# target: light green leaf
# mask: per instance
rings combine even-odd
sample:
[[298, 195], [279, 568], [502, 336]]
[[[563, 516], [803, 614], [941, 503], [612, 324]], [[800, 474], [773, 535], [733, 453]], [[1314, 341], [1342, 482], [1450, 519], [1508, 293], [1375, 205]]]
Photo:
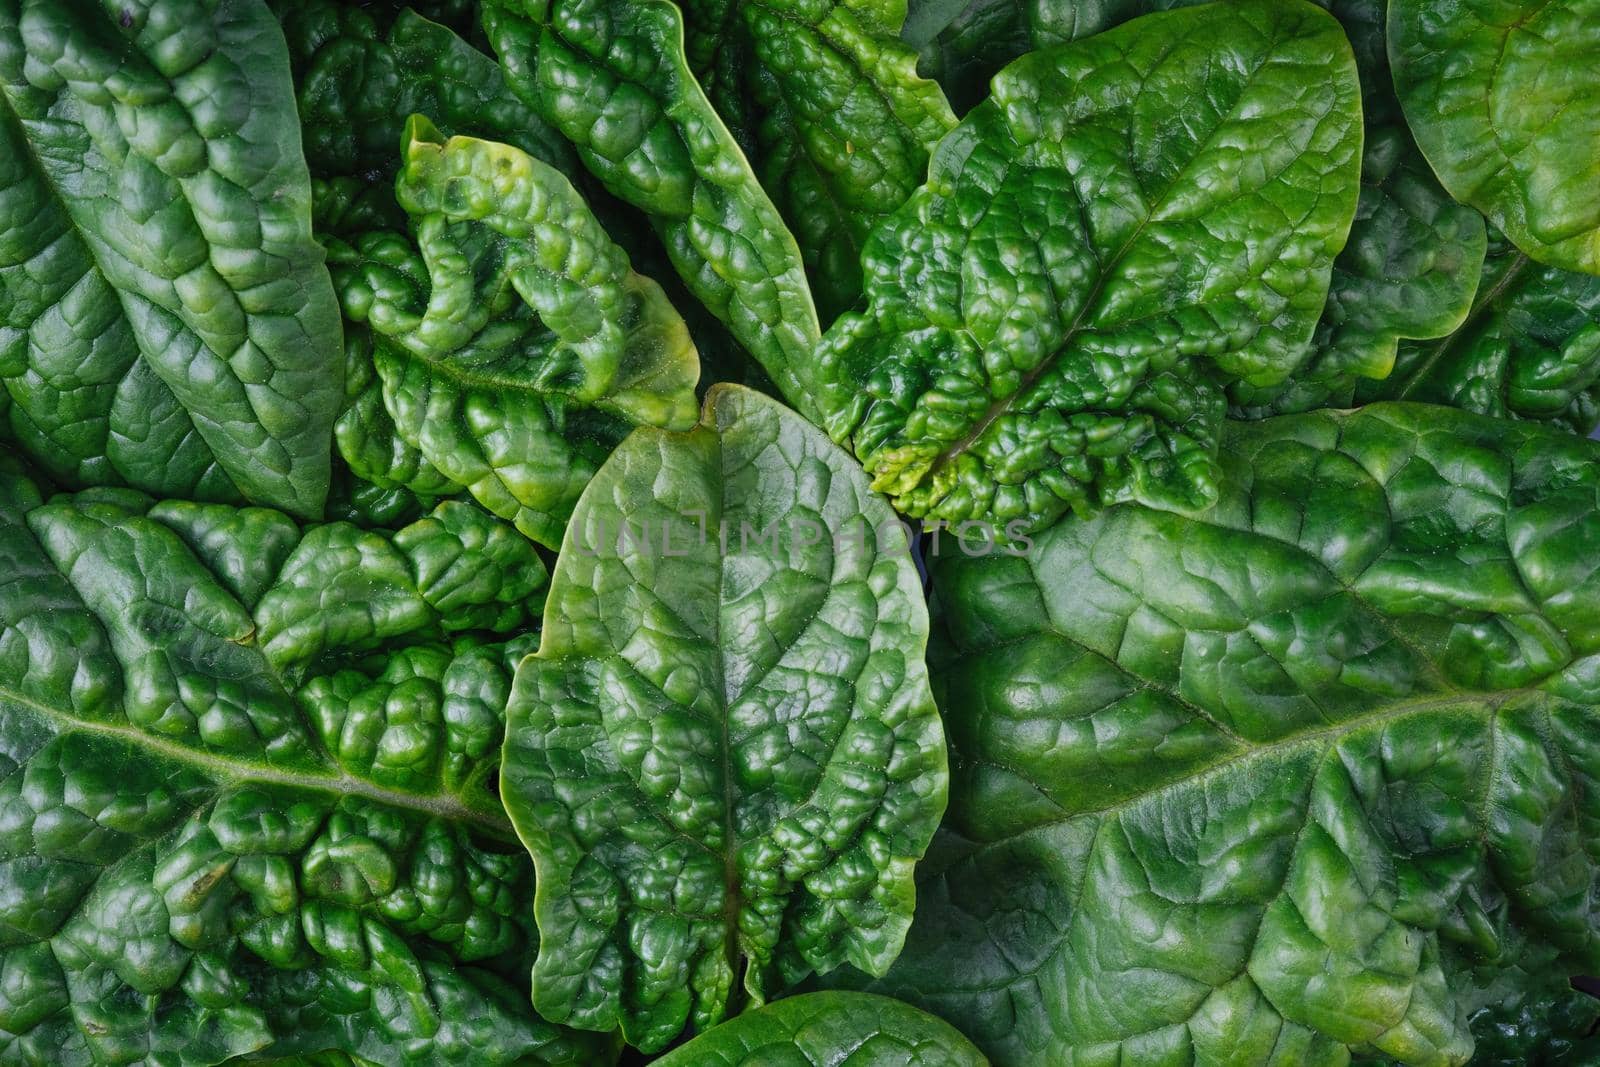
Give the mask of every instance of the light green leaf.
[[[337, 1051], [380, 1064], [603, 1064], [615, 1054], [611, 1040], [558, 1029], [528, 1011], [525, 967], [535, 939], [525, 913], [534, 878], [492, 789], [513, 663], [531, 642], [442, 637], [453, 626], [528, 625], [505, 598], [534, 604], [544, 576], [533, 547], [502, 522], [456, 502], [394, 535], [363, 535], [343, 523], [303, 529], [280, 511], [151, 499], [126, 490], [94, 490], [44, 501], [31, 481], [0, 459], [0, 806], [7, 814], [0, 832], [0, 1059], [68, 1066], [113, 1063], [216, 1064], [241, 1055], [276, 1057]], [[303, 655], [311, 679], [296, 686], [264, 651], [285, 633], [274, 621], [320, 604], [345, 613], [319, 630], [319, 650], [341, 657], [329, 674]], [[370, 549], [321, 588], [306, 579], [350, 541]], [[363, 657], [362, 611], [387, 619], [384, 651]], [[381, 607], [409, 597], [422, 605], [404, 618]]]
[[1417, 142], [1447, 190], [1455, 197], [1482, 210], [1524, 252], [1542, 264], [1600, 275], [1600, 67], [1594, 60], [1600, 48], [1600, 5], [1588, 0], [1395, 0], [1388, 7], [1389, 48], [1396, 90]]
[[1227, 384], [1241, 381], [1262, 389], [1283, 382], [1302, 364], [1356, 205], [1361, 137], [1356, 67], [1339, 23], [1307, 3], [1243, 2], [1154, 14], [1088, 39], [1033, 53], [998, 75], [993, 92], [936, 150], [927, 186], [873, 235], [866, 252], [869, 310], [836, 322], [817, 352], [826, 427], [835, 439], [848, 443], [900, 510], [923, 518], [1043, 527], [1066, 512], [1133, 498], [1201, 506], [1216, 495], [1216, 457]]
[[690, 71], [684, 53], [682, 16], [670, 0], [491, 0], [485, 6], [485, 25], [512, 87], [576, 146], [581, 160], [616, 197], [646, 212], [685, 284], [763, 366], [791, 404], [810, 418], [816, 411], [810, 359], [820, 331], [800, 252], [790, 231]]
[[642, 428], [621, 445], [588, 487], [572, 521], [552, 583], [542, 647], [518, 669], [503, 760], [501, 797], [542, 873], [534, 910], [545, 944], [534, 970], [534, 1006], [549, 1019], [588, 1029], [621, 1028], [629, 1042], [649, 1052], [735, 1013], [746, 992], [758, 1001], [807, 975], [847, 964], [880, 974], [896, 956], [912, 913], [911, 875], [943, 809], [946, 776], [943, 737], [923, 668], [926, 617], [920, 584], [897, 520], [849, 458], [817, 430], [775, 402], [741, 387], [720, 385], [708, 392], [701, 424], [683, 435]]
[[655, 1067], [774, 1067], [780, 1063], [808, 1067], [846, 1063], [853, 1067], [987, 1067], [987, 1063], [965, 1038], [943, 1021], [899, 1002], [868, 994], [823, 992], [791, 997], [742, 1015], [689, 1042], [653, 1062]]
[[1387, 404], [1231, 425], [1222, 495], [1210, 509], [1186, 513], [1125, 505], [1050, 529], [1023, 556], [943, 557], [932, 569], [945, 635], [930, 660], [953, 751], [949, 831], [920, 867], [919, 912], [903, 957], [876, 988], [944, 1015], [1003, 1065], [1090, 1061], [1343, 1067], [1353, 1053], [1431, 1067], [1467, 1063], [1483, 978], [1462, 973], [1462, 961], [1508, 967], [1525, 939], [1549, 946], [1552, 973], [1583, 973], [1600, 963], [1600, 553], [1600, 445], [1546, 429], [1429, 406]]
[[176, 0], [119, 8], [41, 0], [4, 0], [0, 8], [0, 290], [0, 383], [10, 395], [13, 433], [35, 459], [69, 484], [127, 485], [214, 500], [250, 499], [308, 517], [320, 515], [329, 484], [330, 432], [342, 395], [339, 319], [329, 278], [311, 231], [311, 198], [283, 39], [261, 0], [223, 0], [199, 7]]

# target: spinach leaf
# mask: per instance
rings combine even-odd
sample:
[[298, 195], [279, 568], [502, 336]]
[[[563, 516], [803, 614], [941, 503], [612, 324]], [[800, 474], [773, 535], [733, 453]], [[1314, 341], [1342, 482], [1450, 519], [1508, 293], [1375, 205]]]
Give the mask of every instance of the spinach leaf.
[[533, 978], [534, 1007], [553, 1022], [622, 1033], [644, 1052], [660, 1050], [687, 1028], [702, 1031], [737, 1011], [746, 992], [757, 1001], [812, 973], [845, 964], [881, 974], [898, 952], [913, 911], [912, 872], [944, 810], [945, 744], [922, 662], [927, 623], [920, 583], [896, 519], [848, 456], [787, 409], [741, 386], [716, 386], [707, 395], [701, 423], [683, 435], [642, 428], [621, 445], [591, 482], [572, 520], [551, 585], [541, 649], [519, 667], [510, 706], [502, 776], [502, 799], [541, 872], [534, 910], [543, 941]]
[[986, 1067], [986, 1061], [966, 1039], [942, 1021], [897, 1001], [869, 994], [821, 992], [786, 999], [741, 1015], [654, 1061], [655, 1067], [771, 1067], [780, 1063], [803, 1067], [819, 1067], [846, 1062], [852, 1067]]
[[512, 87], [576, 146], [581, 159], [612, 194], [648, 215], [686, 286], [759, 362], [788, 400], [809, 417], [816, 413], [811, 354], [821, 330], [796, 241], [689, 69], [683, 48], [683, 22], [677, 6], [666, 0], [489, 0], [484, 11], [487, 30]]
[[[421, 254], [403, 236], [381, 232], [362, 235], [355, 248], [335, 249], [334, 263], [346, 314], [376, 334], [372, 357], [393, 431], [410, 449], [385, 448], [386, 438], [352, 431], [353, 444], [378, 452], [366, 467], [412, 489], [432, 489], [435, 471], [545, 545], [556, 545], [579, 494], [610, 449], [635, 423], [683, 428], [693, 423], [698, 360], [686, 327], [657, 284], [631, 270], [627, 255], [612, 242], [576, 191], [557, 170], [508, 145], [457, 136], [447, 140], [421, 116], [412, 118], [397, 188]], [[373, 408], [372, 400], [358, 395], [352, 411], [357, 418]], [[410, 459], [413, 448], [427, 466]]]
[[530, 544], [473, 505], [452, 502], [394, 534], [364, 532], [342, 523], [303, 528], [281, 511], [152, 499], [128, 490], [101, 489], [45, 499], [31, 479], [0, 460], [0, 731], [6, 760], [0, 780], [0, 967], [4, 1058], [33, 1063], [221, 1062], [237, 1055], [343, 1052], [381, 1063], [603, 1063], [610, 1040], [558, 1029], [527, 1011], [525, 965], [535, 937], [524, 916], [534, 877], [525, 856], [504, 847], [511, 830], [488, 784], [493, 782], [512, 665], [532, 642], [495, 635], [525, 629], [546, 575]]
[[1600, 45], [1600, 11], [1591, 0], [1393, 0], [1388, 9], [1389, 47], [1395, 87], [1419, 145], [1447, 189], [1459, 199], [1480, 209], [1525, 253], [1542, 264], [1600, 275], [1600, 188], [1595, 181], [1593, 163], [1600, 132], [1600, 69], [1593, 60]]
[[860, 250], [872, 223], [896, 210], [923, 181], [932, 146], [956, 124], [939, 86], [916, 75], [914, 52], [898, 41], [905, 0], [691, 0], [683, 6], [687, 59], [708, 97], [729, 126], [797, 238], [823, 319], [830, 320], [856, 303], [861, 291]]
[[0, 384], [9, 395], [11, 433], [52, 476], [72, 485], [125, 485], [212, 501], [247, 499], [309, 517], [320, 515], [329, 484], [329, 434], [341, 400], [342, 355], [337, 304], [311, 228], [311, 197], [283, 38], [261, 0], [224, 0], [199, 6], [175, 0], [111, 8], [79, 1], [7, 0], [0, 4], [0, 283]]
[[1402, 345], [1394, 373], [1383, 381], [1357, 383], [1355, 400], [1406, 399], [1447, 404], [1483, 414], [1544, 421], [1586, 436], [1600, 423], [1600, 278], [1539, 264], [1497, 238], [1485, 265], [1471, 312], [1460, 330], [1437, 342]]
[[1600, 619], [1595, 539], [1600, 536], [1600, 445], [1536, 426], [1421, 405], [1378, 404], [1353, 412], [1322, 412], [1230, 427], [1220, 500], [1199, 513], [1119, 505], [1086, 522], [1064, 522], [1037, 539], [1028, 557], [941, 558], [933, 572], [945, 637], [932, 655], [935, 688], [953, 746], [949, 830], [923, 863], [918, 917], [900, 961], [876, 988], [945, 1015], [1003, 1065], [1084, 1058], [1317, 1065], [1373, 1053], [1407, 1064], [1464, 1064], [1474, 1051], [1471, 1017], [1487, 1000], [1472, 970], [1516, 967], [1528, 941], [1549, 947], [1548, 972], [1564, 975], [1599, 963]]
[[865, 260], [870, 308], [835, 323], [817, 353], [826, 425], [834, 439], [847, 442], [901, 510], [918, 517], [1042, 527], [1066, 513], [1126, 499], [1164, 500], [1200, 507], [1217, 493], [1215, 457], [1229, 382], [1275, 386], [1302, 363], [1355, 208], [1361, 135], [1356, 68], [1339, 24], [1308, 4], [1243, 2], [1154, 14], [1091, 38], [1025, 56], [996, 77], [993, 93], [936, 150], [928, 184], [870, 239]]

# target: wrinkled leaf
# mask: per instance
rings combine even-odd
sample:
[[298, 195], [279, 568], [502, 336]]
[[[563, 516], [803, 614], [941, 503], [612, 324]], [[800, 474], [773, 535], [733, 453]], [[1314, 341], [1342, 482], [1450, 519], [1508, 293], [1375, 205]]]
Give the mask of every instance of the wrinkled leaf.
[[1404, 399], [1447, 404], [1483, 414], [1544, 421], [1586, 436], [1600, 423], [1600, 278], [1539, 264], [1500, 241], [1486, 262], [1472, 310], [1461, 329], [1440, 341], [1402, 345], [1394, 373], [1383, 381], [1361, 382], [1355, 392], [1355, 400]]
[[[0, 735], [4, 740], [0, 840], [0, 1057], [11, 1063], [218, 1063], [243, 1054], [279, 1056], [337, 1050], [383, 1064], [605, 1063], [609, 1041], [558, 1029], [528, 1012], [525, 974], [534, 936], [524, 916], [533, 878], [491, 790], [513, 662], [531, 642], [496, 643], [479, 633], [446, 641], [452, 627], [527, 626], [526, 608], [545, 578], [531, 544], [472, 505], [450, 503], [396, 534], [367, 534], [341, 523], [304, 529], [280, 511], [151, 499], [122, 489], [43, 499], [32, 482], [8, 466], [0, 472]], [[300, 687], [274, 669], [288, 641], [312, 676]], [[382, 628], [386, 648], [362, 657], [371, 633], [363, 618]], [[343, 657], [325, 670], [307, 649]]]
[[866, 256], [870, 310], [835, 323], [817, 354], [828, 432], [851, 447], [901, 510], [920, 517], [1043, 526], [1068, 511], [1136, 497], [1200, 506], [1216, 495], [1216, 450], [1228, 382], [1267, 387], [1284, 381], [1302, 362], [1357, 200], [1360, 135], [1356, 69], [1339, 24], [1308, 4], [1244, 2], [1154, 14], [1086, 40], [1030, 54], [997, 76], [993, 92], [935, 152], [928, 185], [871, 237]]
[[943, 737], [923, 669], [926, 616], [919, 580], [897, 521], [848, 456], [786, 408], [750, 390], [722, 384], [709, 391], [701, 424], [684, 434], [636, 430], [591, 482], [572, 521], [552, 583], [540, 653], [521, 664], [509, 710], [501, 797], [542, 873], [534, 911], [545, 943], [534, 971], [534, 1006], [549, 1019], [588, 1029], [621, 1028], [629, 1042], [649, 1052], [733, 1014], [746, 991], [758, 1001], [809, 974], [848, 964], [881, 974], [897, 953], [914, 908], [910, 876], [943, 810], [946, 777]]
[[987, 1067], [985, 1060], [967, 1040], [943, 1021], [899, 1002], [868, 994], [823, 992], [789, 998], [739, 1016], [654, 1061], [655, 1067], [826, 1067], [845, 1062], [854, 1067]]
[[824, 322], [852, 306], [861, 293], [861, 247], [873, 223], [898, 208], [924, 180], [930, 149], [956, 122], [939, 86], [916, 75], [916, 54], [898, 40], [905, 0], [691, 0], [683, 6], [688, 63], [714, 106], [727, 122], [798, 241]]
[[320, 515], [329, 484], [329, 437], [342, 395], [339, 317], [329, 278], [311, 231], [311, 197], [282, 35], [261, 0], [223, 0], [199, 7], [177, 0], [116, 8], [48, 0], [5, 0], [0, 6], [0, 307], [0, 383], [10, 395], [13, 435], [53, 476], [75, 485], [126, 485], [211, 500], [246, 498], [308, 517]]
[[648, 215], [685, 285], [763, 366], [791, 404], [809, 417], [816, 413], [810, 358], [820, 331], [800, 252], [794, 238], [689, 69], [684, 53], [682, 17], [674, 3], [662, 0], [488, 0], [484, 23], [510, 83], [543, 117], [576, 145], [580, 158], [612, 194]]
[[1388, 7], [1389, 48], [1395, 87], [1418, 144], [1451, 195], [1483, 211], [1524, 252], [1542, 264], [1600, 275], [1600, 182], [1596, 181], [1600, 142], [1600, 5], [1592, 0], [1393, 0]]
[[1053, 527], [1024, 557], [942, 558], [933, 571], [946, 637], [932, 657], [935, 686], [953, 746], [949, 829], [922, 864], [918, 917], [900, 961], [878, 988], [942, 1014], [1002, 1064], [1093, 1061], [1343, 1065], [1352, 1051], [1416, 1065], [1465, 1064], [1484, 982], [1457, 961], [1514, 961], [1523, 939], [1550, 947], [1549, 971], [1562, 976], [1600, 964], [1600, 614], [1600, 445], [1538, 427], [1421, 405], [1382, 405], [1234, 425], [1225, 447], [1224, 493], [1210, 509], [1190, 514], [1127, 505]]
[[[387, 425], [376, 417], [345, 446], [363, 475], [425, 492], [434, 487], [433, 471], [469, 490], [480, 502], [541, 543], [555, 546], [580, 492], [611, 448], [636, 423], [680, 428], [693, 423], [698, 360], [685, 326], [657, 284], [632, 270], [625, 253], [612, 241], [562, 174], [511, 146], [464, 137], [444, 139], [425, 119], [414, 118], [397, 187], [401, 204], [410, 215], [417, 248], [403, 235], [375, 231], [334, 254], [344, 311], [376, 334], [373, 356], [384, 408], [404, 449], [374, 431]], [[356, 396], [347, 420], [373, 409], [371, 396]]]

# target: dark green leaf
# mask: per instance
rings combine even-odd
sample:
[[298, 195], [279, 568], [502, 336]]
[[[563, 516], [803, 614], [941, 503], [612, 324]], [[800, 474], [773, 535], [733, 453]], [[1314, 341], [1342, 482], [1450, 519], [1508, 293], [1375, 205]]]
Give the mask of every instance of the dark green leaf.
[[812, 352], [820, 332], [797, 242], [690, 71], [683, 49], [683, 24], [678, 8], [667, 0], [490, 0], [485, 9], [486, 26], [511, 85], [547, 120], [575, 144], [583, 162], [614, 195], [647, 214], [685, 284], [765, 368], [788, 400], [809, 417], [816, 414], [816, 392], [811, 373]]
[[551, 587], [541, 650], [519, 668], [510, 710], [502, 782], [503, 800], [542, 874], [534, 909], [545, 945], [534, 971], [534, 1005], [549, 1019], [589, 1029], [621, 1028], [629, 1042], [649, 1052], [733, 1014], [746, 991], [758, 1000], [809, 974], [844, 964], [881, 974], [898, 952], [913, 909], [911, 874], [943, 811], [946, 777], [943, 736], [924, 673], [925, 612], [920, 583], [896, 519], [849, 457], [788, 409], [740, 386], [713, 387], [700, 425], [683, 435], [641, 428], [623, 443], [589, 485], [571, 523]]
[[283, 38], [261, 0], [223, 0], [199, 7], [177, 0], [111, 8], [81, 0], [2, 0], [0, 9], [0, 288], [0, 382], [10, 394], [13, 433], [35, 460], [67, 483], [124, 485], [212, 500], [247, 499], [318, 517], [328, 489], [331, 428], [342, 398], [340, 328], [332, 287], [311, 233], [311, 197]]
[[[491, 790], [513, 662], [532, 642], [485, 640], [491, 628], [525, 629], [545, 575], [531, 544], [470, 504], [449, 503], [396, 534], [369, 534], [340, 523], [303, 529], [279, 511], [150, 499], [125, 490], [94, 490], [44, 501], [33, 483], [7, 466], [0, 474], [0, 811], [0, 1058], [21, 1064], [216, 1063], [244, 1054], [275, 1056], [338, 1050], [381, 1064], [604, 1063], [610, 1041], [552, 1027], [528, 1011], [526, 977], [534, 937], [525, 917], [533, 873], [523, 854], [504, 847], [511, 830]], [[291, 662], [310, 679], [297, 686], [273, 665]]]
[[1508, 966], [1525, 940], [1549, 947], [1548, 971], [1565, 976], [1600, 962], [1600, 507], [1600, 445], [1538, 427], [1421, 405], [1378, 405], [1232, 426], [1220, 500], [1191, 514], [1126, 505], [1051, 529], [1022, 557], [942, 558], [933, 574], [947, 636], [932, 660], [953, 749], [949, 830], [922, 864], [918, 918], [901, 959], [878, 988], [945, 1015], [1000, 1063], [1093, 1062], [1343, 1065], [1352, 1051], [1423, 1066], [1466, 1063], [1484, 984], [1461, 960]]
[[930, 149], [956, 122], [939, 86], [916, 75], [914, 52], [898, 40], [905, 0], [691, 0], [683, 6], [688, 63], [714, 105], [727, 122], [797, 238], [825, 322], [855, 304], [861, 292], [860, 248], [874, 222], [898, 208], [924, 180]]

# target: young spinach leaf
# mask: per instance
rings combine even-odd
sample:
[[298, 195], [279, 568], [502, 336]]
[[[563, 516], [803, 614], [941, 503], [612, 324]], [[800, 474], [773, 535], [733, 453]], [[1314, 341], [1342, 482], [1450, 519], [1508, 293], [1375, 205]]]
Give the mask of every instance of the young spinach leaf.
[[[556, 546], [578, 496], [611, 447], [635, 424], [686, 427], [694, 421], [698, 358], [685, 326], [657, 284], [632, 270], [626, 255], [606, 234], [575, 189], [557, 170], [510, 146], [464, 137], [445, 139], [421, 116], [412, 118], [397, 188], [421, 253], [399, 234], [366, 234], [353, 249], [336, 250], [334, 263], [347, 316], [370, 326], [375, 336], [373, 361], [395, 433], [429, 465], [398, 481], [417, 489], [417, 479], [434, 469], [537, 541]], [[364, 441], [380, 451], [373, 466], [382, 467], [382, 441]]]

